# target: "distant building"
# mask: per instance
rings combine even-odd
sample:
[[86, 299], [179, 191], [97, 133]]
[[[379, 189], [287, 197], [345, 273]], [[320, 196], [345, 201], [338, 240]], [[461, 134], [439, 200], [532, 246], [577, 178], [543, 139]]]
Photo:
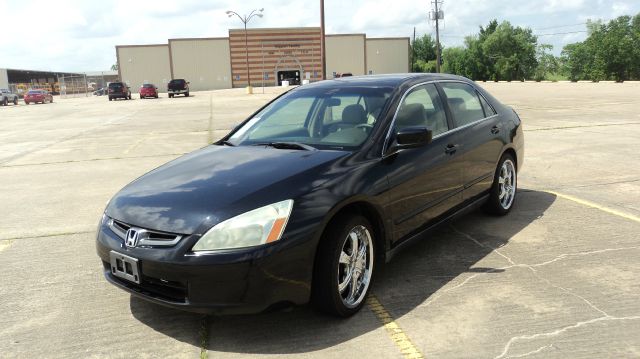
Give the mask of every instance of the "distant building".
[[[120, 79], [129, 84], [134, 91], [144, 83], [154, 83], [163, 90], [171, 78], [183, 78], [189, 81], [191, 90], [208, 90], [247, 86], [247, 57], [249, 64], [249, 78], [252, 86], [276, 86], [283, 80], [300, 83], [304, 80], [317, 81], [322, 79], [321, 58], [321, 29], [316, 27], [298, 28], [247, 29], [248, 54], [246, 50], [244, 29], [230, 29], [229, 37], [211, 38], [191, 38], [169, 39], [167, 44], [137, 45], [118, 45], [116, 49]], [[367, 38], [365, 34], [326, 35], [326, 67], [328, 80], [338, 73], [350, 73], [355, 75], [409, 72], [409, 38]]]
[[27, 91], [31, 89], [44, 89], [57, 95], [66, 90], [85, 93], [104, 86], [108, 82], [116, 81], [118, 78], [118, 71], [86, 72], [87, 73], [78, 72], [77, 73], [65, 72], [15, 69], [0, 69], [0, 88], [8, 88], [13, 92], [21, 96]]

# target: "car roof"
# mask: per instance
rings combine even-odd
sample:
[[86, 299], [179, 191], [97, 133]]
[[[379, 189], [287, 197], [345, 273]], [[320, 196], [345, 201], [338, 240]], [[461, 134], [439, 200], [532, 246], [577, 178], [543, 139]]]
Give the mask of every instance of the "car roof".
[[396, 74], [367, 75], [359, 76], [353, 76], [343, 77], [311, 83], [303, 86], [306, 88], [315, 87], [357, 86], [384, 86], [397, 87], [405, 83], [412, 82], [418, 82], [440, 80], [453, 80], [469, 82], [471, 81], [469, 79], [459, 76], [447, 74], [427, 73], [400, 73]]

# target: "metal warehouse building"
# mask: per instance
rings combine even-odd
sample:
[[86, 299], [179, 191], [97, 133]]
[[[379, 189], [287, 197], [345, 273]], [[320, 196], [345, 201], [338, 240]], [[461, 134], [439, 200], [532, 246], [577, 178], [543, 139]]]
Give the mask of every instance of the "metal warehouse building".
[[[228, 37], [214, 38], [191, 38], [169, 39], [167, 44], [141, 45], [119, 45], [116, 49], [120, 79], [130, 85], [134, 91], [143, 83], [154, 83], [164, 90], [164, 86], [171, 78], [183, 78], [189, 80], [193, 91], [247, 86], [247, 58], [249, 65], [249, 80], [253, 86], [275, 86], [286, 79], [317, 81], [322, 79], [321, 52], [321, 29], [317, 27], [299, 28], [248, 29], [246, 47], [244, 29], [230, 29]], [[365, 34], [325, 35], [327, 78], [331, 78], [337, 73], [351, 73], [355, 75], [409, 72], [409, 38], [367, 38]]]

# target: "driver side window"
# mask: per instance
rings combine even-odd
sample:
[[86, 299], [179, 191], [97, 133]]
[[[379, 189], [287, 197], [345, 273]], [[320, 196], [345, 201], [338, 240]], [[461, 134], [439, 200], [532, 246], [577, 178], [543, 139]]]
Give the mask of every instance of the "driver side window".
[[396, 131], [406, 127], [417, 127], [415, 126], [425, 127], [433, 132], [433, 136], [446, 132], [448, 128], [446, 117], [441, 99], [434, 84], [427, 84], [416, 87], [407, 94], [400, 105], [395, 122]]

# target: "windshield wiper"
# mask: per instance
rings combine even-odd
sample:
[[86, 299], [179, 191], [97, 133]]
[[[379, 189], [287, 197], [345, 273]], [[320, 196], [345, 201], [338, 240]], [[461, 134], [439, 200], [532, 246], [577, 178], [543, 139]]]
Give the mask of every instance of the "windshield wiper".
[[267, 146], [272, 147], [278, 149], [293, 149], [311, 151], [316, 150], [316, 148], [312, 146], [303, 143], [295, 142], [267, 142], [263, 143], [258, 143], [253, 145], [256, 146]]
[[220, 142], [221, 144], [233, 147], [236, 146], [236, 145], [227, 140], [222, 141]]

